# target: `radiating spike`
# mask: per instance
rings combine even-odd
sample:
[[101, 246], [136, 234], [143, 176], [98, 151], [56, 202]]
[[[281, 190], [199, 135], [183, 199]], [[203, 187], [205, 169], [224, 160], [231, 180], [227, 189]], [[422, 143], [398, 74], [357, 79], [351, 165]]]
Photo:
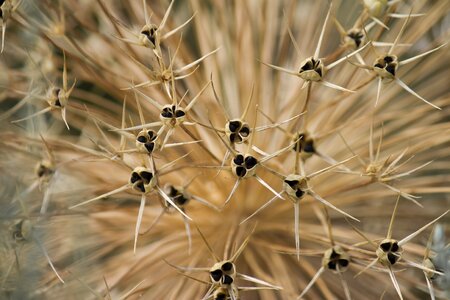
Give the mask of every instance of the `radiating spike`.
[[314, 198], [325, 205], [342, 214], [358, 222], [360, 222], [358, 219], [352, 216], [338, 208], [329, 202], [322, 198], [312, 190], [311, 189], [307, 192]]
[[146, 197], [145, 194], [142, 194], [140, 204], [140, 206], [137, 219], [135, 230], [135, 236], [134, 240], [133, 253], [136, 254], [137, 241], [139, 233], [141, 223], [146, 201]]
[[300, 212], [299, 201], [296, 201], [294, 204], [294, 232], [295, 238], [296, 252], [297, 260], [301, 259], [300, 258], [300, 241], [299, 224]]
[[324, 267], [322, 266], [313, 277], [311, 280], [300, 295], [296, 298], [298, 299], [301, 299], [309, 290], [314, 284], [324, 271]]
[[156, 186], [157, 192], [169, 203], [181, 214], [186, 218], [191, 221], [192, 221], [192, 218], [191, 218], [182, 211], [162, 189], [158, 186]]
[[241, 180], [239, 179], [237, 179], [229, 195], [225, 201], [222, 207], [222, 208], [226, 206], [231, 199], [232, 197], [239, 185]]
[[130, 184], [126, 184], [114, 190], [101, 195], [91, 199], [85, 201], [75, 205], [74, 205], [68, 208], [71, 209], [73, 209], [77, 207], [85, 205], [100, 199], [116, 194], [124, 191], [130, 188]]
[[322, 43], [325, 31], [326, 26], [331, 13], [332, 6], [331, 2], [330, 5], [321, 31], [317, 46], [315, 50], [314, 57], [315, 59], [319, 58]]
[[[280, 197], [276, 196], [275, 196], [273, 197], [263, 205], [259, 208], [252, 214], [242, 221], [240, 222], [240, 226], [241, 225], [246, 222], [257, 214], [271, 204]], [[283, 192], [280, 193], [280, 194], [281, 195]]]
[[428, 101], [422, 97], [405, 84], [405, 83], [398, 78], [395, 78], [396, 83], [399, 85], [408, 92], [421, 100], [426, 103], [437, 109], [441, 110], [443, 109], [439, 107]]
[[345, 92], [354, 93], [355, 93], [355, 91], [347, 89], [337, 85], [324, 80], [320, 80], [319, 83], [327, 87], [337, 90]]
[[404, 238], [398, 242], [399, 246], [401, 246], [407, 243], [412, 239], [422, 232], [427, 228], [436, 222], [447, 214], [450, 210], [448, 210], [432, 221], [428, 223], [422, 227], [417, 230], [413, 233]]
[[393, 271], [391, 267], [389, 265], [388, 267], [388, 271], [392, 282], [397, 293], [401, 300], [403, 300], [403, 297], [401, 292], [400, 287], [395, 276]]

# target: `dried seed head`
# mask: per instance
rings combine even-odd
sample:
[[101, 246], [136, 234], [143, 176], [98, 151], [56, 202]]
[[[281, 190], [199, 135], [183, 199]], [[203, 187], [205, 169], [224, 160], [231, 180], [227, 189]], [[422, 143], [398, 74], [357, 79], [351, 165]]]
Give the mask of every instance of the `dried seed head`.
[[325, 251], [322, 261], [323, 268], [324, 267], [336, 273], [339, 272], [344, 272], [348, 268], [350, 260], [350, 256], [339, 246], [335, 246]]
[[156, 178], [151, 170], [144, 167], [137, 167], [132, 171], [129, 183], [132, 185], [132, 189], [145, 194], [153, 191], [154, 187], [155, 187], [157, 182]]
[[313, 139], [308, 133], [304, 132], [297, 132], [292, 139], [292, 143], [296, 142], [293, 146], [292, 150], [297, 151], [301, 152], [300, 153], [301, 158], [305, 160], [306, 159], [312, 156], [315, 152], [314, 140]]
[[306, 195], [306, 191], [308, 187], [307, 182], [307, 181], [303, 176], [296, 174], [290, 174], [284, 179], [283, 184], [283, 190], [288, 194], [290, 199], [295, 202], [299, 201], [300, 200]]
[[28, 220], [21, 220], [12, 226], [12, 236], [14, 240], [18, 242], [21, 241], [28, 241], [31, 239], [32, 231], [33, 228], [31, 222]]
[[251, 131], [250, 126], [245, 122], [239, 119], [233, 119], [226, 123], [225, 128], [225, 133], [230, 143], [235, 144], [239, 144], [244, 142], [249, 138]]
[[11, 0], [1, 0], [0, 3], [0, 20], [2, 20], [4, 22], [8, 19], [10, 15], [13, 8], [13, 6]]
[[366, 37], [364, 31], [360, 29], [353, 28], [348, 31], [346, 36], [344, 38], [344, 45], [352, 49], [357, 49], [362, 45], [364, 44]]
[[142, 129], [144, 130], [140, 131], [136, 138], [136, 148], [137, 148], [139, 152], [151, 154], [153, 151], [158, 150], [160, 145], [158, 144], [156, 140], [158, 136], [156, 132], [152, 130]]
[[301, 66], [299, 70], [299, 76], [303, 79], [307, 81], [318, 81], [322, 80], [322, 76], [324, 75], [324, 67], [323, 62], [319, 59], [312, 57], [305, 59], [301, 64]]
[[[164, 191], [172, 200], [179, 208], [181, 208], [188, 204], [192, 197], [192, 195], [187, 192], [182, 186], [174, 186], [170, 184], [166, 184], [164, 187]], [[166, 201], [165, 203], [166, 207], [171, 208], [171, 204]]]
[[52, 176], [55, 172], [55, 167], [53, 163], [49, 160], [48, 160], [45, 159], [39, 162], [38, 162], [35, 168], [35, 173], [39, 179], [47, 179]]
[[210, 278], [213, 284], [218, 284], [223, 287], [227, 287], [231, 285], [235, 281], [236, 273], [236, 269], [234, 264], [230, 261], [222, 261], [214, 264], [212, 268], [210, 270]]
[[378, 57], [374, 63], [373, 68], [377, 75], [384, 79], [386, 79], [389, 81], [393, 80], [395, 78], [397, 69], [398, 67], [398, 61], [397, 56], [393, 55], [385, 55], [385, 56]]
[[156, 49], [156, 47], [160, 42], [160, 38], [158, 28], [156, 25], [152, 24], [148, 25], [146, 25], [141, 29], [139, 37], [139, 42], [144, 46], [152, 49]]
[[183, 123], [186, 117], [186, 114], [183, 108], [175, 106], [176, 105], [165, 105], [161, 111], [160, 115], [160, 119], [163, 123], [163, 124], [173, 128]]
[[434, 271], [436, 271], [436, 268], [433, 262], [432, 261], [428, 256], [427, 258], [425, 258], [422, 264], [423, 264], [423, 266], [432, 271], [425, 270], [424, 271], [425, 275], [430, 279], [435, 279], [437, 274], [435, 272], [431, 272]]
[[233, 174], [238, 177], [241, 178], [247, 178], [252, 176], [255, 175], [256, 169], [258, 162], [258, 160], [254, 157], [250, 155], [237, 154], [233, 159], [231, 165]]
[[366, 175], [371, 176], [377, 176], [383, 167], [384, 165], [385, 164], [373, 162], [368, 165], [367, 166], [365, 171]]
[[369, 14], [374, 17], [378, 17], [382, 15], [385, 11], [387, 7], [388, 3], [388, 0], [364, 0], [364, 5], [366, 8]]
[[379, 246], [376, 251], [376, 255], [378, 256], [378, 259], [383, 265], [390, 266], [394, 265], [398, 260], [400, 260], [403, 249], [401, 247], [398, 243], [398, 241], [393, 239], [384, 239], [379, 245]]

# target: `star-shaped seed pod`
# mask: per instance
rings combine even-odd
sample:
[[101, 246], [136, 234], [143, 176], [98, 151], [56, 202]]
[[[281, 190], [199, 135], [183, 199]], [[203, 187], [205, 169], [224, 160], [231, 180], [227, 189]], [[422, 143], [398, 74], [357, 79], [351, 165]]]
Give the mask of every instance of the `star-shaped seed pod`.
[[[48, 83], [49, 87], [45, 96], [35, 96], [38, 98], [47, 101], [48, 107], [41, 110], [31, 115], [24, 118], [13, 121], [11, 122], [14, 123], [21, 122], [27, 120], [54, 110], [60, 110], [62, 118], [68, 130], [70, 129], [66, 119], [66, 112], [68, 105], [69, 98], [75, 87], [76, 83], [76, 78], [71, 87], [68, 86], [66, 56], [64, 51], [63, 53], [64, 60], [63, 65], [62, 87], [57, 86], [39, 69], [43, 77]], [[33, 58], [29, 55], [30, 58], [35, 66], [39, 68], [37, 64], [34, 62]]]
[[[303, 60], [300, 64], [298, 71], [294, 71], [285, 68], [262, 62], [265, 65], [273, 69], [299, 77], [304, 80], [304, 87], [313, 83], [311, 82], [316, 82], [327, 87], [346, 92], [355, 92], [324, 80], [325, 73], [346, 60], [345, 56], [333, 62], [326, 66], [324, 64], [322, 58], [320, 58], [320, 51], [326, 27], [331, 11], [331, 3], [325, 19], [315, 51], [314, 55]], [[292, 33], [288, 25], [289, 35], [296, 50], [298, 56], [301, 57], [300, 49], [296, 42]], [[348, 58], [362, 51], [368, 44], [363, 46], [347, 55]]]
[[[306, 176], [303, 166], [299, 157], [301, 155], [297, 152], [293, 173], [286, 176], [278, 173], [274, 173], [283, 180], [283, 189], [278, 195], [286, 194], [293, 204], [294, 208], [294, 228], [295, 242], [297, 253], [297, 259], [300, 259], [300, 237], [299, 230], [300, 208], [300, 200], [304, 199], [307, 194], [324, 205], [356, 221], [360, 221], [358, 219], [343, 211], [324, 199], [313, 190], [309, 183], [310, 180], [315, 177], [325, 173], [345, 163], [354, 158], [352, 157], [338, 163], [315, 172]], [[248, 217], [239, 224], [246, 222], [274, 202], [279, 197], [275, 196], [269, 200]]]
[[[181, 45], [182, 40], [181, 36], [178, 45], [172, 58], [169, 51], [169, 63], [168, 67], [162, 59], [158, 59], [158, 65], [152, 68], [149, 67], [130, 55], [130, 59], [131, 59], [149, 76], [149, 80], [136, 84], [132, 83], [131, 87], [122, 88], [121, 90], [128, 90], [136, 88], [145, 87], [155, 86], [161, 84], [165, 89], [167, 95], [171, 98], [170, 84], [171, 82], [183, 79], [188, 77], [194, 73], [198, 68], [200, 63], [210, 56], [217, 52], [220, 49], [218, 48], [206, 54], [192, 62], [178, 68], [175, 68], [174, 64], [176, 60], [179, 49]], [[191, 69], [193, 69], [190, 73], [184, 73]]]
[[364, 11], [361, 16], [362, 21], [369, 18], [379, 25], [383, 27], [389, 31], [389, 27], [382, 22], [381, 18], [386, 15], [392, 18], [396, 18], [419, 17], [425, 14], [409, 14], [390, 13], [386, 13], [389, 7], [398, 2], [397, 1], [383, 0], [363, 0], [364, 7]]
[[[257, 169], [260, 167], [264, 167], [264, 163], [269, 160], [280, 155], [292, 148], [292, 144], [260, 159], [258, 159], [250, 153], [253, 145], [253, 139], [254, 135], [251, 135], [245, 152], [239, 152], [232, 148], [227, 142], [223, 140], [219, 133], [215, 128], [210, 121], [210, 125], [220, 140], [232, 155], [231, 164], [228, 168], [222, 165], [218, 167], [221, 170], [227, 170], [231, 172], [236, 179], [236, 181], [229, 195], [225, 201], [223, 206], [227, 205], [231, 199], [243, 179], [244, 180], [251, 178], [256, 178], [258, 182], [270, 191], [277, 197], [284, 199], [280, 194], [275, 191], [272, 187], [256, 174]], [[256, 126], [256, 117], [254, 118], [253, 132]]]
[[322, 266], [326, 267], [329, 270], [336, 273], [340, 272], [344, 272], [348, 268], [350, 261], [350, 256], [338, 245], [336, 245], [331, 248], [325, 251], [322, 261]]
[[[158, 223], [162, 216], [167, 213], [173, 213], [177, 208], [185, 212], [188, 205], [192, 200], [217, 211], [219, 210], [216, 206], [210, 203], [206, 200], [198, 196], [191, 194], [187, 190], [190, 185], [196, 177], [194, 177], [182, 186], [174, 185], [168, 183], [164, 185], [163, 190], [166, 194], [172, 201], [172, 204], [165, 200], [163, 200], [161, 213], [157, 216], [150, 226], [143, 233], [139, 233], [140, 235], [144, 235], [150, 232], [154, 226]], [[192, 243], [191, 232], [189, 221], [186, 217], [183, 216], [183, 220], [185, 225], [186, 234], [188, 239], [188, 254], [191, 254]]]
[[[349, 268], [351, 260], [350, 256], [340, 245], [336, 245], [332, 233], [332, 229], [331, 222], [329, 217], [328, 212], [326, 207], [324, 207], [324, 214], [320, 213], [319, 209], [316, 209], [316, 212], [325, 230], [328, 231], [328, 235], [330, 240], [331, 247], [324, 251], [316, 254], [322, 254], [322, 259], [321, 266], [308, 284], [297, 298], [297, 299], [301, 299], [311, 288], [314, 284], [324, 272], [328, 270], [332, 273], [337, 275], [339, 278], [343, 287], [346, 299], [349, 300], [351, 299], [350, 291], [347, 283], [342, 275], [342, 273], [346, 271]], [[287, 253], [298, 255], [297, 251], [294, 253]]]
[[189, 153], [165, 165], [158, 170], [156, 170], [153, 159], [149, 158], [152, 164], [152, 169], [145, 166], [139, 166], [132, 169], [128, 182], [128, 183], [114, 190], [93, 198], [72, 206], [68, 209], [73, 209], [110, 196], [129, 190], [133, 190], [141, 194], [140, 205], [137, 218], [134, 240], [134, 245], [133, 249], [135, 254], [136, 250], [138, 237], [143, 214], [146, 203], [146, 196], [156, 191], [163, 199], [169, 203], [184, 217], [189, 220], [193, 220], [181, 209], [180, 209], [158, 184], [159, 176], [163, 175], [165, 170], [172, 166], [181, 159], [189, 155]]
[[[194, 143], [198, 143], [199, 141], [176, 143], [167, 144], [162, 145], [161, 136], [166, 127], [162, 126], [157, 132], [151, 129], [144, 128], [138, 132], [134, 134], [130, 134], [125, 131], [124, 124], [121, 129], [114, 128], [113, 130], [118, 132], [124, 137], [134, 138], [136, 149], [123, 149], [117, 152], [122, 153], [140, 153], [150, 155], [157, 151], [160, 151], [167, 148], [175, 147]], [[141, 125], [147, 124], [146, 123], [143, 112], [138, 98], [135, 92], [135, 98], [136, 102]], [[183, 123], [179, 119], [180, 124]], [[167, 116], [169, 115], [165, 114]]]
[[416, 200], [420, 197], [402, 191], [398, 188], [394, 187], [393, 182], [398, 179], [400, 179], [413, 173], [429, 165], [432, 161], [423, 164], [413, 169], [399, 173], [397, 172], [400, 166], [409, 161], [412, 157], [405, 160], [405, 162], [401, 162], [403, 158], [407, 153], [408, 149], [403, 150], [400, 154], [396, 155], [391, 154], [384, 158], [380, 158], [381, 149], [383, 138], [383, 129], [381, 131], [376, 151], [374, 148], [375, 141], [374, 134], [374, 125], [372, 120], [369, 136], [369, 160], [365, 159], [355, 153], [346, 141], [342, 134], [340, 135], [349, 151], [356, 156], [361, 167], [361, 172], [346, 170], [342, 171], [348, 174], [352, 174], [358, 176], [363, 176], [371, 178], [373, 182], [375, 182], [385, 187], [406, 199], [421, 207], [423, 206]]
[[408, 64], [434, 52], [447, 45], [446, 43], [428, 51], [405, 60], [399, 60], [397, 56], [392, 53], [398, 45], [400, 38], [404, 31], [409, 20], [409, 16], [404, 23], [394, 42], [387, 53], [381, 54], [379, 53], [372, 66], [369, 65], [351, 62], [353, 64], [357, 66], [374, 72], [378, 78], [377, 95], [375, 103], [376, 107], [380, 98], [382, 84], [387, 84], [394, 82], [409, 93], [413, 95], [429, 105], [437, 109], [442, 109], [428, 101], [414, 91], [405, 83], [397, 77], [397, 71], [399, 67]]
[[[37, 189], [43, 193], [43, 198], [40, 213], [45, 214], [49, 205], [50, 197], [55, 187], [55, 183], [59, 176], [59, 172], [58, 170], [64, 163], [58, 163], [55, 158], [49, 144], [41, 134], [40, 136], [42, 146], [41, 150], [39, 154], [32, 151], [30, 156], [36, 156], [40, 158], [36, 163], [34, 168], [33, 177], [30, 184], [25, 191], [22, 192], [19, 196], [19, 198], [24, 198]], [[31, 139], [28, 140], [31, 142]]]
[[[209, 299], [211, 296], [215, 299], [239, 299], [238, 291], [244, 290], [249, 290], [272, 289], [279, 290], [282, 288], [251, 276], [239, 273], [236, 266], [236, 261], [249, 242], [249, 240], [256, 227], [253, 227], [251, 232], [242, 243], [236, 251], [230, 258], [226, 258], [222, 260], [215, 254], [205, 237], [197, 226], [197, 230], [212, 257], [214, 258], [215, 262], [212, 267], [197, 267], [193, 268], [189, 267], [182, 267], [174, 265], [166, 261], [171, 266], [178, 270], [185, 276], [210, 286], [206, 294], [202, 299]], [[209, 282], [193, 277], [187, 274], [192, 272], [207, 272], [209, 275]], [[248, 288], [237, 286], [236, 281], [237, 278], [260, 285], [261, 286]], [[228, 241], [229, 244], [232, 241]]]
[[132, 31], [123, 26], [121, 22], [113, 19], [118, 25], [123, 27], [124, 29], [128, 31], [134, 36], [134, 40], [119, 37], [117, 38], [121, 40], [130, 44], [141, 46], [151, 49], [154, 53], [157, 58], [161, 59], [162, 56], [161, 51], [161, 42], [178, 32], [188, 24], [194, 17], [194, 15], [185, 22], [179, 26], [172, 30], [164, 34], [162, 33], [165, 27], [170, 13], [173, 6], [174, 0], [172, 0], [167, 9], [159, 25], [157, 25], [151, 22], [151, 15], [148, 14], [146, 0], [142, 0], [143, 6], [143, 12], [145, 20], [145, 23], [138, 33]]
[[[19, 195], [18, 200], [22, 208], [25, 217], [15, 220], [13, 224], [9, 227], [11, 239], [14, 241], [14, 246], [18, 248], [15, 251], [16, 258], [14, 261], [15, 263], [19, 264], [18, 250], [26, 244], [30, 244], [33, 243], [37, 244], [52, 270], [60, 282], [64, 284], [65, 282], [59, 274], [53, 264], [47, 251], [45, 246], [39, 237], [36, 233], [35, 222], [31, 218], [25, 205], [22, 201], [21, 197]], [[3, 280], [5, 280], [9, 275], [10, 268], [7, 273], [1, 275], [4, 275]]]
[[[337, 161], [323, 152], [318, 149], [318, 142], [333, 132], [321, 133], [322, 134], [313, 133], [307, 130], [308, 122], [307, 115], [306, 113], [302, 124], [300, 129], [295, 130], [287, 130], [280, 128], [278, 125], [277, 128], [284, 132], [287, 138], [291, 141], [292, 145], [291, 149], [296, 153], [299, 153], [302, 160], [305, 161], [314, 155], [318, 156], [321, 159], [331, 165], [338, 163]], [[266, 118], [271, 122], [274, 123], [273, 119], [266, 114], [264, 112], [260, 111], [262, 115]], [[307, 112], [305, 110], [302, 114]], [[304, 107], [306, 108], [306, 104]]]
[[[231, 118], [229, 113], [218, 96], [211, 76], [211, 83], [215, 99], [224, 113], [227, 120], [223, 129], [218, 129], [212, 125], [207, 125], [197, 121], [197, 124], [213, 130], [223, 136], [228, 148], [237, 149], [236, 145], [243, 144], [248, 144], [251, 134], [273, 128], [276, 128], [284, 124], [296, 119], [304, 114], [302, 113], [278, 123], [274, 122], [271, 124], [251, 128], [249, 124], [246, 120], [253, 98], [254, 87], [253, 85], [247, 103], [240, 117], [236, 118]], [[222, 161], [222, 168], [232, 153], [230, 150], [227, 150]], [[263, 155], [269, 155], [254, 145], [250, 147], [256, 152]]]
[[435, 270], [431, 269], [424, 265], [415, 263], [406, 259], [402, 258], [403, 246], [411, 240], [447, 214], [450, 210], [447, 211], [435, 219], [404, 238], [400, 240], [397, 240], [392, 237], [393, 226], [399, 202], [400, 198], [400, 195], [398, 195], [396, 202], [388, 228], [387, 236], [377, 245], [365, 236], [361, 231], [350, 224], [356, 232], [367, 240], [371, 246], [375, 247], [375, 252], [376, 258], [359, 273], [358, 275], [373, 267], [378, 262], [385, 268], [389, 274], [395, 289], [400, 299], [403, 299], [401, 291], [393, 270], [394, 265], [400, 264], [401, 259], [405, 264], [428, 272], [441, 274], [443, 274]]
[[[2, 28], [1, 45], [0, 53], [2, 53], [4, 49], [5, 38], [6, 30], [6, 25], [11, 15], [18, 7], [22, 1], [23, 0], [12, 1], [14, 0], [1, 0], [0, 3], [0, 27]], [[16, 2], [15, 4], [13, 3]]]
[[[188, 114], [198, 100], [201, 95], [206, 89], [210, 83], [210, 81], [206, 83], [204, 87], [199, 92], [189, 103], [185, 108], [180, 106], [187, 94], [187, 91], [178, 103], [177, 99], [174, 80], [172, 78], [172, 95], [171, 97], [172, 103], [170, 104], [163, 105], [137, 89], [133, 89], [140, 94], [160, 111], [159, 116], [160, 121], [153, 122], [121, 129], [117, 129], [114, 131], [128, 131], [139, 130], [161, 126], [158, 132], [158, 136], [161, 135], [166, 130], [168, 130], [160, 147], [162, 149], [166, 145], [168, 140], [176, 128], [186, 125], [194, 125], [197, 123], [188, 121]], [[141, 122], [145, 122], [142, 116], [141, 118]]]

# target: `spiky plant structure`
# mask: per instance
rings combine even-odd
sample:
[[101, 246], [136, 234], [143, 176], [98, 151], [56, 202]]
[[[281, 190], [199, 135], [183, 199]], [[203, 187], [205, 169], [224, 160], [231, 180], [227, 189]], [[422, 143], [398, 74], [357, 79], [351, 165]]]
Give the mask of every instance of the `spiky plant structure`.
[[450, 106], [448, 41], [450, 1], [197, 1], [29, 0], [24, 1], [0, 0], [3, 51], [0, 60], [0, 159], [0, 242], [0, 299], [298, 299], [428, 299], [449, 297], [448, 227], [449, 187]]

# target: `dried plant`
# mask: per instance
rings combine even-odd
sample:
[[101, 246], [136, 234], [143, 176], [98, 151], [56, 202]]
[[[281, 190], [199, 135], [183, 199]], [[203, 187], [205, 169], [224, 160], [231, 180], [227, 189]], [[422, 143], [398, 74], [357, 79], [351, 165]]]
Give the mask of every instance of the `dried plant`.
[[442, 299], [450, 297], [449, 225], [450, 115], [450, 63], [448, 51], [450, 1], [334, 0], [330, 1], [198, 0], [182, 1], [44, 0], [0, 0], [2, 51], [0, 59], [0, 200], [0, 299], [357, 299]]

